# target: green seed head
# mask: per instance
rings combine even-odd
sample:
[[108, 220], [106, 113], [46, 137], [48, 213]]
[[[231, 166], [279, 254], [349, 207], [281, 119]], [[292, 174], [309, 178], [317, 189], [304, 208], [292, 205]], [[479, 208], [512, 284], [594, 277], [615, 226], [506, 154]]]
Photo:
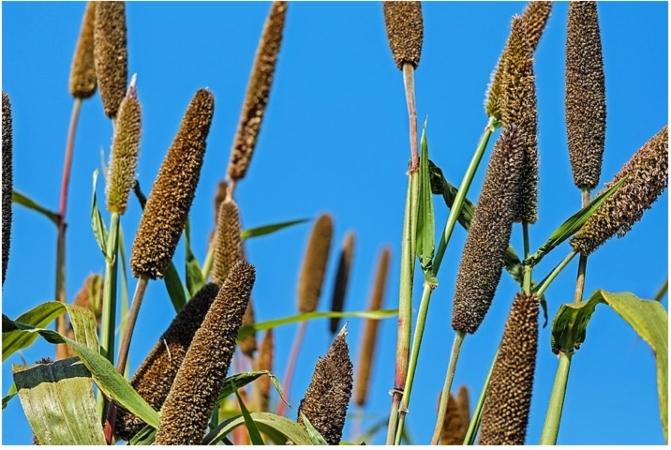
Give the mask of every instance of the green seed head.
[[263, 32], [258, 46], [254, 64], [248, 85], [245, 99], [228, 166], [228, 175], [231, 180], [240, 180], [244, 177], [249, 167], [269, 99], [276, 65], [283, 35], [287, 6], [287, 2], [277, 1], [272, 3], [269, 15], [264, 26]]
[[568, 146], [574, 181], [577, 187], [591, 190], [597, 186], [600, 178], [605, 139], [606, 114], [605, 83], [601, 42], [596, 2], [569, 2], [568, 25], [566, 49], [565, 108], [568, 137]]
[[[155, 410], [160, 410], [166, 398], [181, 364], [196, 332], [200, 326], [219, 290], [219, 286], [213, 283], [208, 283], [200, 289], [172, 321], [138, 369], [131, 381], [133, 387]], [[115, 432], [118, 437], [128, 441], [146, 425], [141, 419], [120, 408], [117, 413]]]
[[641, 147], [625, 165], [610, 183], [606, 185], [605, 190], [626, 176], [626, 179], [616, 192], [608, 198], [588, 220], [570, 241], [574, 249], [586, 255], [591, 253], [607, 240], [616, 235], [623, 237], [652, 205], [666, 188], [668, 183], [668, 126], [664, 126], [660, 131]]
[[523, 445], [525, 440], [532, 394], [538, 341], [538, 319], [539, 309], [538, 300], [534, 295], [518, 294], [513, 303], [506, 323], [503, 338], [495, 362], [482, 415], [480, 441], [480, 445]]
[[2, 97], [2, 281], [4, 285], [9, 255], [12, 214], [11, 206], [12, 202], [13, 179], [12, 176], [12, 123], [11, 104], [8, 95], [3, 92]]
[[324, 438], [329, 445], [339, 445], [341, 439], [349, 402], [352, 390], [352, 364], [350, 360], [348, 347], [346, 341], [346, 330], [344, 329], [336, 336], [325, 357], [319, 358], [310, 383], [303, 399], [300, 404], [298, 412], [298, 422], [302, 424], [301, 413], [305, 415], [313, 426]]
[[131, 258], [131, 266], [135, 277], [146, 276], [152, 278], [162, 277], [173, 255], [187, 218], [199, 177], [206, 146], [206, 140], [212, 119], [214, 108], [214, 99], [210, 91], [201, 88], [194, 96], [183, 118], [178, 132], [160, 168], [144, 210], [132, 249]]
[[211, 414], [227, 373], [236, 344], [236, 340], [255, 280], [255, 268], [246, 262], [239, 262], [231, 271], [208, 311], [200, 327], [196, 332], [176, 376], [169, 393], [160, 411], [158, 428], [155, 443], [159, 445], [193, 445], [200, 444], [208, 425]]
[[[346, 236], [340, 252], [335, 282], [332, 295], [331, 304], [331, 311], [338, 312], [343, 311], [351, 268], [355, 241], [355, 236], [354, 232], [349, 232]], [[331, 318], [329, 322], [329, 330], [332, 335], [338, 331], [340, 322], [340, 318]]]
[[104, 1], [96, 3], [95, 12], [94, 41], [94, 58], [95, 72], [105, 113], [110, 118], [115, 117], [126, 92], [128, 55], [127, 54], [127, 38], [125, 8], [125, 1]]
[[323, 214], [316, 221], [309, 239], [299, 278], [298, 289], [298, 308], [301, 313], [314, 312], [317, 307], [325, 275], [331, 244], [333, 229], [333, 224], [331, 216], [327, 214]]
[[76, 98], [83, 99], [90, 97], [95, 92], [96, 86], [96, 76], [94, 60], [94, 38], [95, 16], [96, 2], [88, 1], [82, 21], [81, 29], [72, 62], [69, 83], [69, 90], [71, 95]]
[[404, 64], [411, 64], [415, 69], [420, 61], [423, 39], [423, 24], [422, 9], [420, 1], [384, 1], [383, 6], [387, 36], [394, 60], [398, 68], [402, 70]]
[[505, 255], [508, 245], [515, 211], [521, 186], [520, 178], [524, 167], [524, 154], [518, 130], [514, 127], [505, 127], [494, 148], [485, 177], [483, 186], [463, 251], [457, 277], [452, 314], [452, 325], [455, 330], [466, 333], [474, 333], [482, 322], [492, 302], [501, 274]]

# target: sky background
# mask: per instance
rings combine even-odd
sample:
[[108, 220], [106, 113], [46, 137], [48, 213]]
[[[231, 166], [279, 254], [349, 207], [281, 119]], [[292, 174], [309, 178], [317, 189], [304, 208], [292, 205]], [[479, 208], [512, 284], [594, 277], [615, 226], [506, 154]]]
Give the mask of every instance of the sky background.
[[[320, 308], [328, 309], [336, 266], [337, 250], [347, 232], [354, 229], [357, 239], [346, 309], [364, 310], [379, 251], [387, 244], [392, 247], [392, 264], [385, 307], [396, 307], [400, 243], [408, 155], [407, 122], [401, 75], [391, 60], [380, 3], [291, 3], [273, 90], [252, 165], [236, 193], [245, 227], [329, 213], [335, 218], [335, 236]], [[192, 94], [200, 87], [209, 87], [217, 99], [203, 170], [190, 216], [195, 253], [202, 261], [213, 224], [213, 200], [217, 183], [224, 175], [257, 42], [268, 8], [268, 3], [129, 3], [127, 10], [130, 73], [138, 73], [138, 94], [144, 110], [138, 178], [147, 193]], [[85, 5], [81, 3], [2, 3], [2, 87], [11, 97], [14, 119], [14, 188], [56, 210], [66, 132], [72, 101], [67, 89], [70, 64]], [[429, 3], [424, 5], [425, 36], [421, 62], [415, 76], [419, 118], [428, 117], [430, 156], [453, 182], [460, 180], [486, 121], [482, 106], [488, 80], [508, 34], [511, 16], [523, 10], [524, 3]], [[599, 305], [589, 327], [587, 341], [574, 358], [559, 439], [561, 444], [661, 444], [663, 440], [658, 413], [654, 358], [648, 346], [611, 310]], [[606, 81], [608, 123], [601, 185], [614, 175], [632, 154], [667, 122], [667, 3], [599, 3]], [[572, 181], [566, 143], [563, 102], [564, 48], [567, 3], [557, 3], [536, 53], [540, 163], [539, 221], [531, 229], [531, 248], [539, 246], [556, 226], [578, 209], [580, 196]], [[599, 288], [651, 298], [665, 279], [667, 268], [667, 196], [666, 192], [626, 237], [608, 242], [589, 259], [586, 295]], [[76, 141], [68, 215], [67, 294], [71, 300], [88, 274], [105, 270], [90, 227], [91, 173], [101, 165], [101, 151], [109, 149], [112, 130], [97, 95], [84, 102]], [[407, 424], [415, 443], [429, 442], [453, 334], [450, 326], [453, 289], [465, 232], [457, 227], [445, 258], [431, 306]], [[44, 217], [15, 205], [9, 266], [3, 292], [2, 311], [11, 318], [53, 297], [56, 228]], [[310, 226], [306, 224], [247, 242], [248, 259], [258, 268], [253, 297], [259, 322], [296, 313], [296, 282]], [[493, 305], [479, 331], [464, 343], [454, 386], [467, 385], [474, 405], [499, 341], [516, 285], [504, 272]], [[130, 355], [130, 367], [134, 372], [175, 313], [162, 282], [151, 282], [141, 311]], [[364, 429], [388, 416], [396, 336], [394, 319], [383, 321]], [[557, 362], [550, 349], [550, 326], [541, 331], [527, 443], [538, 443]], [[317, 359], [330, 345], [327, 319], [310, 322], [290, 401], [297, 407]], [[16, 397], [3, 413], [3, 444], [31, 443], [31, 433]], [[550, 317], [573, 295], [577, 259], [547, 291]], [[11, 384], [11, 365], [53, 355], [53, 347], [41, 341], [3, 363], [3, 394]], [[295, 326], [276, 329], [276, 373], [282, 377]], [[128, 245], [132, 241], [141, 210], [134, 199], [121, 221]], [[542, 262], [534, 276], [541, 279], [570, 249], [565, 243]], [[357, 359], [362, 320], [349, 320], [351, 358]], [[447, 213], [441, 198], [435, 197], [436, 227], [441, 229]], [[484, 170], [479, 171], [468, 197], [476, 200]], [[184, 250], [181, 242], [173, 261], [182, 273]], [[513, 229], [513, 245], [521, 249], [521, 228]], [[351, 419], [343, 438], [352, 438]]]

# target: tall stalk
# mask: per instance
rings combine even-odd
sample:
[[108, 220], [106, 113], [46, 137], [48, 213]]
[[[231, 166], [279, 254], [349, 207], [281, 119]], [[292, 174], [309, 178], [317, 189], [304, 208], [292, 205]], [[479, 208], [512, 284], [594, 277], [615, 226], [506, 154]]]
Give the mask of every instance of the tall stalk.
[[136, 287], [126, 324], [119, 348], [119, 352], [116, 369], [118, 373], [123, 374], [126, 366], [130, 344], [138, 315], [148, 282], [147, 276], [141, 276], [137, 281]]
[[110, 218], [110, 229], [107, 237], [105, 273], [103, 284], [102, 315], [101, 318], [101, 352], [110, 362], [114, 362], [115, 329], [116, 321], [116, 301], [117, 267], [117, 256], [119, 229], [119, 221], [120, 217], [118, 213], [112, 212]]

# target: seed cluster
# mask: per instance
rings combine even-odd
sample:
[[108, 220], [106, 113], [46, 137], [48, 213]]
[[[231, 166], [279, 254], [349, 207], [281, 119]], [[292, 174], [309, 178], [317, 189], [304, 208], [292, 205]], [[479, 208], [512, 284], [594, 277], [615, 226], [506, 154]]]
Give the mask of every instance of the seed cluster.
[[608, 198], [586, 222], [580, 230], [571, 240], [572, 247], [583, 254], [590, 254], [602, 244], [616, 234], [620, 237], [624, 236], [641, 217], [646, 210], [650, 208], [668, 185], [668, 126], [664, 126], [661, 130], [640, 148], [622, 168], [611, 182], [606, 185], [605, 190], [625, 177], [626, 179], [616, 192]]
[[470, 421], [469, 396], [467, 388], [463, 385], [459, 391], [456, 400], [451, 393], [448, 402], [447, 411], [441, 437], [441, 445], [462, 445], [466, 435]]
[[11, 103], [7, 94], [3, 92], [2, 95], [2, 282], [4, 285], [9, 256], [12, 213], [11, 207], [12, 201], [13, 180], [12, 173], [12, 160], [13, 144]]
[[310, 383], [303, 399], [300, 404], [298, 412], [298, 422], [302, 424], [301, 413], [305, 415], [313, 426], [324, 438], [329, 445], [339, 445], [341, 438], [347, 412], [347, 407], [351, 396], [353, 380], [352, 375], [352, 364], [350, 360], [348, 347], [346, 341], [346, 330], [342, 330], [336, 337], [330, 347], [325, 357], [320, 357], [317, 363]]
[[73, 303], [77, 306], [90, 310], [99, 321], [102, 313], [103, 278], [103, 276], [99, 274], [90, 274], [85, 280], [80, 289], [75, 296]]
[[[255, 362], [255, 370], [266, 370], [272, 373], [273, 367], [274, 340], [272, 329], [268, 329], [263, 338], [258, 356]], [[256, 391], [256, 405], [257, 411], [269, 411], [270, 405], [271, 382], [269, 377], [265, 376], [257, 380], [255, 384]]]
[[274, 74], [281, 45], [287, 7], [287, 2], [281, 1], [272, 2], [271, 10], [265, 24], [254, 62], [241, 115], [232, 150], [228, 167], [228, 175], [231, 180], [240, 180], [244, 177], [249, 167], [270, 95]]
[[214, 107], [214, 99], [210, 91], [201, 88], [194, 96], [181, 123], [180, 128], [160, 168], [144, 210], [132, 249], [131, 266], [135, 277], [146, 276], [152, 278], [162, 277], [174, 253], [176, 246], [185, 224], [199, 178], [206, 146], [206, 140], [212, 119]]
[[[355, 236], [354, 232], [350, 232], [346, 236], [340, 252], [331, 303], [331, 311], [338, 312], [343, 311], [351, 268], [355, 241]], [[338, 331], [341, 318], [331, 318], [329, 322], [329, 330], [332, 335]]]
[[568, 24], [566, 50], [565, 108], [568, 137], [568, 146], [574, 181], [577, 187], [591, 190], [597, 186], [600, 178], [604, 149], [606, 120], [605, 82], [601, 42], [596, 2], [586, 1], [584, 2], [569, 2]]
[[539, 309], [538, 300], [535, 296], [519, 293], [513, 302], [509, 316], [506, 322], [504, 333], [494, 366], [488, 389], [488, 394], [483, 407], [480, 441], [480, 445], [523, 445], [525, 440], [533, 386], [538, 339], [538, 319]]
[[317, 307], [325, 275], [330, 250], [333, 231], [333, 222], [331, 216], [327, 214], [323, 214], [316, 221], [310, 236], [305, 254], [301, 271], [299, 276], [298, 291], [298, 308], [301, 313], [306, 313], [315, 311]]
[[128, 56], [127, 51], [127, 37], [125, 7], [125, 1], [105, 1], [96, 3], [95, 12], [94, 41], [94, 61], [96, 77], [105, 113], [109, 118], [114, 118], [126, 93]]
[[212, 271], [212, 280], [216, 283], [221, 285], [227, 277], [230, 270], [236, 263], [245, 259], [243, 249], [240, 233], [240, 220], [239, 209], [234, 200], [225, 200], [220, 206], [215, 234], [215, 247]]
[[535, 81], [533, 66], [533, 48], [526, 34], [526, 25], [520, 17], [516, 17], [513, 21], [511, 35], [503, 70], [502, 91], [502, 121], [504, 125], [517, 125], [520, 141], [524, 151], [524, 169], [521, 174], [521, 190], [515, 215], [515, 222], [534, 223], [537, 219], [538, 175], [537, 122], [537, 111]]
[[[244, 338], [238, 342], [241, 352], [252, 359], [257, 349], [257, 345], [256, 334], [255, 332], [251, 334], [244, 337]], [[242, 327], [252, 325], [255, 323], [255, 316], [252, 299], [250, 299], [244, 314], [242, 322]]]
[[110, 212], [122, 214], [126, 211], [129, 195], [135, 183], [135, 177], [137, 165], [141, 130], [141, 107], [134, 89], [130, 89], [128, 94], [122, 101], [118, 112], [110, 158], [109, 171], [107, 182], [107, 205]]
[[[213, 283], [208, 283], [200, 289], [176, 316], [137, 370], [131, 382], [132, 387], [155, 409], [160, 410], [169, 392], [179, 368], [182, 363], [193, 338], [219, 291], [219, 286]], [[116, 436], [128, 441], [146, 425], [143, 421], [129, 412], [119, 409], [117, 413], [116, 424]]]
[[422, 7], [420, 1], [384, 1], [383, 6], [387, 36], [394, 60], [398, 68], [402, 70], [404, 63], [412, 64], [415, 69], [418, 66], [420, 61], [423, 42], [423, 26]]
[[464, 248], [457, 277], [453, 308], [452, 326], [455, 330], [466, 333], [473, 333], [477, 330], [490, 306], [499, 281], [509, 240], [520, 189], [520, 180], [524, 165], [523, 147], [518, 130], [514, 127], [505, 127], [494, 148], [485, 177], [483, 186]]
[[69, 81], [69, 90], [71, 95], [76, 98], [83, 99], [90, 97], [95, 92], [96, 86], [96, 76], [94, 58], [94, 34], [96, 2], [88, 1], [82, 21], [81, 29], [72, 62]]
[[211, 413], [226, 376], [236, 346], [236, 339], [255, 279], [255, 268], [246, 262], [239, 262], [231, 271], [212, 304], [200, 327], [196, 332], [176, 376], [172, 387], [160, 411], [159, 426], [156, 435], [155, 443], [159, 445], [193, 445], [200, 444], [207, 428]]
[[[372, 372], [372, 366], [376, 348], [379, 324], [378, 320], [367, 319], [365, 322], [361, 340], [360, 351], [356, 374], [356, 380], [354, 392], [354, 397], [355, 403], [362, 408], [367, 402], [368, 394]], [[376, 273], [373, 286], [368, 305], [368, 311], [373, 311], [381, 309], [384, 298], [389, 268], [390, 258], [390, 248], [384, 248], [380, 254]]]

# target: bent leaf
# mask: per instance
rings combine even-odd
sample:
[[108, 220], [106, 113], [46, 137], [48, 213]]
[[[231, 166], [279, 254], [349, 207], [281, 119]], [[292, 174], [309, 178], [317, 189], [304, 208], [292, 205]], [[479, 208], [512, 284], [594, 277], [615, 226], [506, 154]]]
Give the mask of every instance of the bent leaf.
[[282, 229], [293, 226], [299, 224], [305, 223], [311, 220], [311, 218], [301, 218], [303, 219], [292, 220], [258, 227], [241, 230], [241, 239], [247, 239], [257, 237], [273, 233]]
[[309, 420], [306, 415], [301, 412], [300, 415], [303, 422], [305, 428], [311, 440], [313, 445], [328, 445], [328, 444], [322, 435], [314, 427]]
[[[13, 321], [10, 320], [3, 315], [2, 344], [2, 356], [3, 362], [14, 353], [28, 347], [33, 343], [37, 336], [33, 333], [27, 332], [15, 326]], [[50, 323], [65, 312], [63, 303], [55, 301], [52, 301], [43, 303], [20, 315], [15, 321], [38, 328], [46, 327]]]
[[25, 195], [15, 190], [12, 193], [12, 202], [20, 205], [37, 212], [41, 214], [50, 220], [56, 225], [58, 226], [60, 219], [59, 214], [39, 204]]
[[255, 445], [264, 445], [264, 442], [257, 427], [255, 422], [251, 417], [250, 413], [245, 404], [238, 391], [236, 390], [235, 392], [242, 415], [252, 444]]
[[[312, 440], [303, 426], [285, 417], [265, 412], [251, 412], [251, 418], [256, 424], [260, 432], [270, 436], [276, 436], [280, 434], [290, 441], [297, 445], [312, 445]], [[237, 427], [245, 423], [244, 417], [240, 415], [223, 422], [206, 436], [203, 443], [209, 445], [216, 443], [222, 439]], [[277, 443], [274, 437], [275, 444]]]

